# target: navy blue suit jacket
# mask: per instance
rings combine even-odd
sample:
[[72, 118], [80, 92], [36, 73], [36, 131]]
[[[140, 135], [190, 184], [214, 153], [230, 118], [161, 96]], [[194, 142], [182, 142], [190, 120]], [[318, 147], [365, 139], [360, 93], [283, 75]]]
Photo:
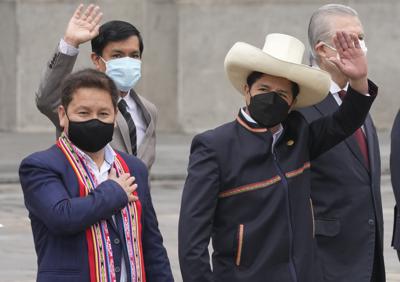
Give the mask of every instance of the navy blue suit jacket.
[[[121, 219], [118, 211], [129, 203], [126, 193], [115, 181], [109, 180], [102, 183], [86, 197], [79, 197], [79, 186], [77, 178], [67, 159], [58, 147], [55, 145], [45, 151], [35, 153], [29, 156], [22, 161], [19, 172], [26, 206], [29, 212], [37, 257], [38, 268], [37, 281], [89, 281], [89, 274], [88, 255], [85, 230], [96, 222], [104, 219], [108, 220], [117, 277], [120, 275], [119, 270], [122, 256], [128, 261], [123, 232], [118, 223]], [[145, 268], [147, 281], [173, 281], [169, 262], [160, 231], [148, 188], [148, 173], [144, 164], [135, 157], [119, 152], [127, 164], [138, 185], [137, 192], [142, 205], [142, 239]], [[111, 219], [115, 213], [117, 225]]]
[[[383, 250], [383, 217], [380, 184], [381, 167], [378, 137], [371, 118], [368, 114], [364, 123], [364, 128], [367, 141], [370, 167], [368, 168], [354, 135], [350, 136], [336, 146], [312, 161], [311, 166], [311, 197], [313, 202], [315, 219], [315, 231], [317, 246], [318, 262], [324, 282], [342, 282], [349, 281], [358, 282], [371, 281], [374, 258], [380, 266], [377, 275], [381, 281], [385, 281]], [[299, 110], [309, 123], [322, 117], [330, 115], [340, 107], [330, 93], [321, 103]]]

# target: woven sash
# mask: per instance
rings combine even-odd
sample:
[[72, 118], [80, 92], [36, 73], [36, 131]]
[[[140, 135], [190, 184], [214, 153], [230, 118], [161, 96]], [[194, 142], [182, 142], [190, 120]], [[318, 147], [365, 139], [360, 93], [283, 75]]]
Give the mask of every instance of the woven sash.
[[[117, 282], [115, 273], [114, 260], [111, 244], [110, 236], [106, 219], [102, 220], [87, 228], [85, 232], [87, 243], [90, 274], [90, 282]], [[127, 272], [128, 277], [128, 281], [137, 282], [146, 282], [145, 275], [142, 246], [142, 240], [141, 236], [142, 232], [141, 219], [142, 206], [139, 200], [130, 203], [120, 211], [122, 217], [124, 234], [125, 244], [129, 258], [129, 262], [125, 261], [126, 267], [129, 272]], [[79, 185], [79, 197], [87, 197], [97, 186], [97, 181], [83, 159], [64, 133], [58, 140], [57, 145], [65, 155], [74, 171], [78, 179]], [[113, 165], [118, 175], [125, 173], [130, 173], [127, 164], [117, 152]], [[137, 195], [136, 190], [133, 194]]]

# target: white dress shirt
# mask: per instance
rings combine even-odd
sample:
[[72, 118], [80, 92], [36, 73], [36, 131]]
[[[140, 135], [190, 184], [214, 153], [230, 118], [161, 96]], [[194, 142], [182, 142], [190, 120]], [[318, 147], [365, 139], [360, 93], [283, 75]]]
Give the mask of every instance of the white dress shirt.
[[[142, 113], [134, 99], [130, 95], [126, 95], [123, 99], [127, 102], [128, 107], [127, 109], [131, 116], [135, 124], [136, 128], [137, 144], [137, 149], [142, 142], [144, 138], [147, 126]], [[62, 39], [61, 38], [58, 49], [60, 53], [71, 56], [75, 56], [79, 53], [79, 49], [69, 44]]]
[[[273, 152], [273, 150], [276, 142], [278, 140], [281, 135], [283, 131], [283, 127], [280, 123], [279, 126], [276, 132], [272, 134], [273, 140], [271, 148]], [[257, 122], [248, 114], [247, 113], [244, 109], [245, 108], [241, 108], [241, 112], [244, 117], [245, 117], [248, 122], [255, 124], [257, 124]]]
[[[104, 149], [105, 156], [104, 157], [104, 162], [99, 169], [97, 165], [90, 156], [75, 146], [76, 150], [77, 150], [79, 155], [83, 157], [85, 163], [89, 168], [89, 169], [93, 174], [98, 185], [107, 180], [108, 178], [109, 170], [111, 169], [115, 159], [116, 155], [114, 151], [108, 143]], [[121, 265], [121, 275], [120, 282], [127, 282], [127, 274], [126, 267], [124, 259], [124, 256], [122, 256]], [[114, 215], [112, 216], [114, 223], [116, 223]]]
[[134, 99], [128, 94], [122, 98], [120, 98], [125, 100], [127, 104], [127, 109], [131, 116], [135, 124], [136, 128], [137, 148], [141, 144], [144, 138], [147, 126], [146, 125], [143, 115], [138, 107], [138, 106]]

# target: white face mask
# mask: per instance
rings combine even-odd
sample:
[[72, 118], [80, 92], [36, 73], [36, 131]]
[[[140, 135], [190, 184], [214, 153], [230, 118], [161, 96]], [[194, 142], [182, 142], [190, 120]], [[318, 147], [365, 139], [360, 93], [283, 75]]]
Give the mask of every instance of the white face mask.
[[[359, 43], [362, 50], [365, 56], [367, 55], [368, 48], [367, 48], [364, 40], [359, 40]], [[337, 52], [336, 48], [335, 48], [332, 46], [324, 42], [322, 43], [330, 49]], [[338, 59], [339, 59], [339, 55], [337, 54]]]
[[123, 92], [127, 92], [135, 86], [141, 77], [141, 61], [137, 59], [129, 58], [131, 57], [126, 57], [115, 59], [113, 59], [106, 61], [101, 57], [100, 57], [106, 65], [106, 73], [114, 82], [119, 90]]

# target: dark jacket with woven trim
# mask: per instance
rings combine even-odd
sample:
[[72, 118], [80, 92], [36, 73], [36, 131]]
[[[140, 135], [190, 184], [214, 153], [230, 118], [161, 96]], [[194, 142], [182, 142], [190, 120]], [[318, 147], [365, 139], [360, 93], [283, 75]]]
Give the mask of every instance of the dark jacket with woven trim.
[[[314, 250], [312, 206], [310, 200], [310, 181], [309, 162], [353, 133], [364, 121], [377, 92], [377, 87], [369, 81], [369, 96], [362, 95], [349, 88], [348, 93], [340, 108], [333, 114], [314, 121], [310, 125], [298, 111], [292, 111], [283, 123], [283, 131], [272, 151], [272, 133], [247, 122], [239, 113], [237, 120], [198, 135], [193, 139], [188, 169], [188, 174], [183, 192], [179, 225], [179, 256], [183, 282], [205, 282], [209, 281], [224, 282], [246, 281], [259, 282], [313, 282], [313, 268]], [[211, 237], [213, 253], [211, 268], [208, 246]]]

